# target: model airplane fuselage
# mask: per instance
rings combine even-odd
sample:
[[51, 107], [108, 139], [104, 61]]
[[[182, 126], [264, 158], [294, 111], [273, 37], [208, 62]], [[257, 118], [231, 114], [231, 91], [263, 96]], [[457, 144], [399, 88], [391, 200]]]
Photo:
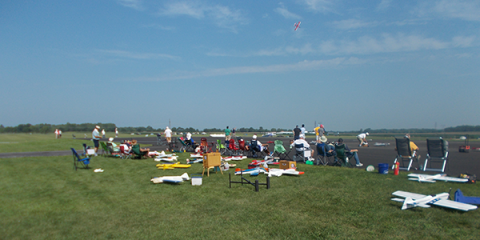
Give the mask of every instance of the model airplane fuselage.
[[477, 209], [477, 206], [448, 200], [450, 194], [445, 192], [434, 195], [425, 195], [414, 193], [407, 192], [403, 191], [397, 191], [391, 194], [403, 198], [392, 198], [391, 200], [399, 202], [404, 202], [401, 209], [404, 210], [410, 208], [417, 207], [428, 208], [432, 205], [450, 208], [462, 211], [466, 211], [473, 210]]
[[172, 183], [178, 183], [182, 182], [186, 180], [190, 180], [190, 178], [187, 173], [185, 173], [180, 176], [168, 176], [152, 178], [151, 181], [154, 183], [161, 183], [165, 182]]

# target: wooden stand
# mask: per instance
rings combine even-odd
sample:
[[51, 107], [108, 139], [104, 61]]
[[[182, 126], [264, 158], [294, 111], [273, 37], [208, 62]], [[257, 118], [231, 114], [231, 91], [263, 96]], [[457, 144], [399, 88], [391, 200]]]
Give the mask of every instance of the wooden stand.
[[221, 154], [217, 152], [213, 152], [209, 153], [204, 153], [203, 160], [203, 166], [202, 177], [204, 174], [206, 168], [207, 170], [207, 176], [209, 176], [209, 169], [212, 168], [218, 167], [223, 175], [223, 171], [221, 169]]

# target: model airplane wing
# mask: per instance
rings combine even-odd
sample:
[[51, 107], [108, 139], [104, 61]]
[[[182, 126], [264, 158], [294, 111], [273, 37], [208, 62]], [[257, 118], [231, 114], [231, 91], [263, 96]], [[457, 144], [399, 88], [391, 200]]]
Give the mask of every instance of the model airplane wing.
[[392, 194], [392, 195], [404, 198], [410, 197], [411, 198], [414, 200], [416, 199], [420, 199], [425, 197], [428, 195], [425, 195], [414, 193], [402, 191], [397, 191], [393, 193]]
[[447, 177], [446, 174], [438, 174], [434, 175], [422, 174], [418, 174], [410, 173], [412, 174], [408, 174], [409, 180], [417, 181], [422, 182], [428, 182], [432, 183], [436, 181], [436, 180], [443, 181], [462, 182], [467, 182], [468, 180], [469, 179], [451, 177]]
[[435, 178], [436, 180], [445, 181], [460, 182], [468, 182], [468, 179], [464, 178], [449, 177], [445, 176], [444, 177], [436, 178]]
[[439, 200], [431, 204], [438, 206], [455, 209], [457, 210], [466, 211], [473, 210], [477, 209], [477, 206], [469, 204], [458, 202], [453, 201], [449, 200], [445, 200], [441, 199], [443, 200]]

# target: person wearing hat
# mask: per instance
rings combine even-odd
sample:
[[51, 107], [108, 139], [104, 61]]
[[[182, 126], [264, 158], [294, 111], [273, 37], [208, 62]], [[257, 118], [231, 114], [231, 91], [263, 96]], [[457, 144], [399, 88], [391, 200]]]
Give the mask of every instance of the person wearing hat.
[[362, 133], [358, 135], [357, 134], [357, 139], [359, 142], [359, 147], [362, 147], [364, 145], [368, 146], [368, 143], [366, 139], [366, 136], [370, 135], [369, 134], [367, 131], [366, 133]]
[[113, 152], [120, 152], [120, 150], [119, 145], [118, 145], [113, 142], [114, 140], [114, 138], [112, 137], [110, 137], [108, 142], [107, 145], [112, 147]]
[[320, 136], [321, 137], [324, 135], [325, 131], [324, 125], [323, 124], [319, 124], [314, 130], [316, 134], [316, 138], [317, 144], [320, 140]]
[[358, 151], [358, 149], [349, 149], [349, 147], [345, 144], [344, 143], [342, 138], [339, 138], [337, 143], [335, 145], [335, 150], [337, 151], [337, 155], [339, 155], [338, 149], [344, 149], [344, 153], [346, 157], [350, 158], [354, 157], [356, 162], [356, 166], [359, 167], [363, 166], [363, 165], [360, 161], [357, 153]]
[[99, 146], [99, 141], [101, 138], [99, 131], [100, 127], [100, 126], [97, 125], [93, 131], [92, 132], [92, 141], [94, 142], [94, 146], [95, 156], [97, 156], [97, 154]]
[[325, 136], [321, 136], [318, 141], [317, 146], [317, 154], [322, 155], [324, 154], [325, 157], [329, 157], [333, 156], [335, 159], [335, 163], [337, 163], [337, 157], [336, 153], [335, 148], [332, 144], [328, 144], [328, 140]]
[[253, 153], [253, 157], [257, 157], [256, 152], [260, 152], [263, 151], [267, 153], [268, 155], [268, 144], [263, 144], [259, 141], [257, 139], [257, 135], [253, 135], [252, 138], [251, 144], [250, 145], [250, 149]]

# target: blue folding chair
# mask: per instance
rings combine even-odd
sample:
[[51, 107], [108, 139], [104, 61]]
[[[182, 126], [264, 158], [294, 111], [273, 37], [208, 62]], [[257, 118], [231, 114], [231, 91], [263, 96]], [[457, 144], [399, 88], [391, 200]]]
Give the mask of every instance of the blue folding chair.
[[81, 163], [84, 169], [89, 169], [88, 165], [90, 161], [90, 157], [80, 158], [78, 154], [74, 148], [71, 148], [73, 154], [74, 166], [75, 172]]

